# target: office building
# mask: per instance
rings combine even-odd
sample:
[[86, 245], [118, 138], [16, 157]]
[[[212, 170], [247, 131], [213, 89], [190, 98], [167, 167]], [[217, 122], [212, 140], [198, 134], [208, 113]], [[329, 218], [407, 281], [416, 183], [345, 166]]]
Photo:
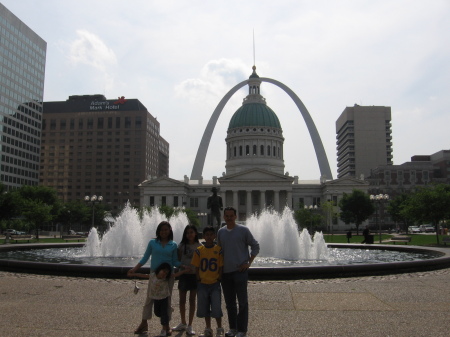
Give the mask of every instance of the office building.
[[388, 165], [392, 164], [391, 108], [382, 106], [360, 106], [356, 104], [352, 107], [346, 107], [336, 122], [337, 144], [337, 164], [338, 178], [350, 176], [362, 179], [370, 174], [372, 168], [382, 165]]
[[169, 143], [160, 136], [160, 124], [148, 111], [146, 107], [137, 99], [126, 99], [122, 97], [115, 100], [108, 100], [102, 95], [86, 95], [82, 96], [70, 96], [67, 101], [44, 102], [43, 127], [42, 134], [40, 184], [55, 188], [62, 201], [83, 200], [85, 196], [101, 195], [113, 214], [121, 210], [128, 199], [132, 205], [138, 206], [140, 197], [138, 186], [142, 181], [154, 177], [167, 176], [169, 172]]
[[0, 180], [8, 190], [14, 189], [24, 185], [38, 185], [39, 179], [40, 143], [41, 139], [42, 111], [46, 55], [46, 42], [18, 18], [0, 3]]

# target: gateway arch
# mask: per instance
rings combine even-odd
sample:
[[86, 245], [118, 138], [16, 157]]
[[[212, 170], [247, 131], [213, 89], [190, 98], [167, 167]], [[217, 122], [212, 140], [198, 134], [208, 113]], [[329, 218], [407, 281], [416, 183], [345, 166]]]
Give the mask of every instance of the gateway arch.
[[[282, 83], [273, 79], [260, 77], [259, 80], [274, 84], [280, 88], [290, 96], [298, 108], [306, 124], [313, 143], [321, 175], [327, 179], [332, 179], [332, 176], [329, 164], [320, 136], [314, 123], [307, 109], [298, 96], [288, 87]], [[248, 84], [249, 80], [244, 80], [232, 88], [221, 100], [214, 111], [207, 125], [199, 146], [191, 174], [190, 179], [197, 180], [201, 178], [204, 166], [206, 155], [213, 132], [218, 119], [223, 109], [228, 101], [239, 89]]]

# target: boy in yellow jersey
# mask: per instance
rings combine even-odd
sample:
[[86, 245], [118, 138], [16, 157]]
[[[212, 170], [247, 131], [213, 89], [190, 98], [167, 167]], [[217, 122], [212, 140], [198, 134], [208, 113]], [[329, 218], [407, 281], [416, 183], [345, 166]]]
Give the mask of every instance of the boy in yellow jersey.
[[213, 337], [213, 331], [211, 327], [211, 317], [216, 319], [217, 325], [216, 336], [224, 337], [224, 330], [222, 327], [222, 318], [223, 314], [221, 308], [221, 287], [220, 283], [223, 266], [223, 260], [222, 249], [214, 243], [216, 236], [214, 228], [210, 226], [203, 229], [203, 237], [205, 241], [203, 246], [198, 247], [194, 253], [191, 264], [196, 267], [196, 272], [198, 284], [197, 291], [197, 296], [198, 300], [197, 307], [197, 317], [205, 318], [206, 327], [204, 333], [199, 336], [204, 337]]

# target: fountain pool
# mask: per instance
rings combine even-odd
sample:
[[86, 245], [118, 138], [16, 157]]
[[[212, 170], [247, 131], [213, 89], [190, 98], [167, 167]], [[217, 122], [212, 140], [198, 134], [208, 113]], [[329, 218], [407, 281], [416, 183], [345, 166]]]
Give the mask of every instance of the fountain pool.
[[[250, 271], [251, 278], [278, 279], [313, 277], [351, 276], [358, 274], [399, 272], [450, 265], [450, 255], [443, 249], [422, 248], [407, 246], [377, 245], [326, 245], [322, 233], [316, 233], [312, 239], [307, 230], [299, 232], [290, 210], [286, 208], [281, 214], [270, 210], [265, 210], [258, 216], [252, 216], [246, 223], [261, 246], [261, 250]], [[94, 227], [89, 234], [86, 244], [72, 244], [8, 245], [0, 246], [0, 268], [6, 270], [15, 270], [48, 273], [68, 274], [82, 276], [126, 277], [126, 272], [139, 261], [145, 250], [148, 241], [155, 236], [156, 228], [160, 222], [167, 219], [154, 208], [149, 212], [145, 212], [141, 219], [131, 205], [126, 205], [112, 227], [101, 236]], [[169, 219], [173, 229], [175, 242], [179, 242], [184, 228], [189, 221], [183, 212]]]

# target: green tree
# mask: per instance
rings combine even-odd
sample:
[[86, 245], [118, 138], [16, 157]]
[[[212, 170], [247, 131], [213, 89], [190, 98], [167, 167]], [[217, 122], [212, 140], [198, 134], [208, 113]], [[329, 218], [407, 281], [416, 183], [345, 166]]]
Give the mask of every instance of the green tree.
[[409, 194], [403, 193], [390, 200], [387, 209], [388, 213], [390, 214], [393, 221], [402, 225], [399, 227], [407, 232], [408, 230], [408, 226], [413, 220], [407, 217], [407, 214], [404, 213], [403, 210], [409, 197]]
[[78, 224], [87, 223], [90, 219], [92, 222], [91, 215], [92, 209], [87, 205], [83, 202], [79, 200], [74, 200], [76, 201], [71, 201], [64, 204], [59, 210], [58, 216], [55, 220], [64, 225], [64, 231], [68, 231], [73, 225]]
[[39, 240], [39, 226], [44, 223], [50, 222], [53, 218], [52, 214], [51, 214], [53, 206], [45, 203], [40, 200], [24, 199], [22, 201], [22, 208], [21, 212], [27, 221], [36, 232], [36, 239]]
[[339, 206], [341, 210], [340, 218], [345, 224], [355, 223], [357, 231], [358, 236], [359, 226], [366, 220], [374, 213], [374, 206], [367, 194], [360, 190], [354, 189], [351, 194], [343, 193], [343, 196], [339, 202]]
[[415, 193], [410, 195], [406, 202], [405, 206], [401, 211], [403, 215], [408, 218], [412, 218], [421, 223], [432, 223], [435, 227], [437, 244], [439, 244], [439, 221], [450, 218], [450, 185], [438, 184], [419, 189]]
[[310, 209], [305, 209], [303, 206], [294, 212], [294, 218], [297, 224], [299, 230], [301, 230], [302, 228], [306, 228], [309, 226], [307, 225], [311, 223], [311, 212], [308, 210]]
[[1, 230], [5, 230], [9, 223], [11, 219], [17, 216], [18, 212], [17, 193], [14, 191], [8, 191], [5, 185], [0, 182], [0, 214]]
[[294, 213], [294, 218], [300, 231], [303, 228], [309, 228], [310, 232], [312, 232], [314, 228], [314, 227], [318, 227], [323, 225], [322, 224], [324, 217], [320, 214], [318, 209], [313, 209], [301, 207], [296, 211]]

